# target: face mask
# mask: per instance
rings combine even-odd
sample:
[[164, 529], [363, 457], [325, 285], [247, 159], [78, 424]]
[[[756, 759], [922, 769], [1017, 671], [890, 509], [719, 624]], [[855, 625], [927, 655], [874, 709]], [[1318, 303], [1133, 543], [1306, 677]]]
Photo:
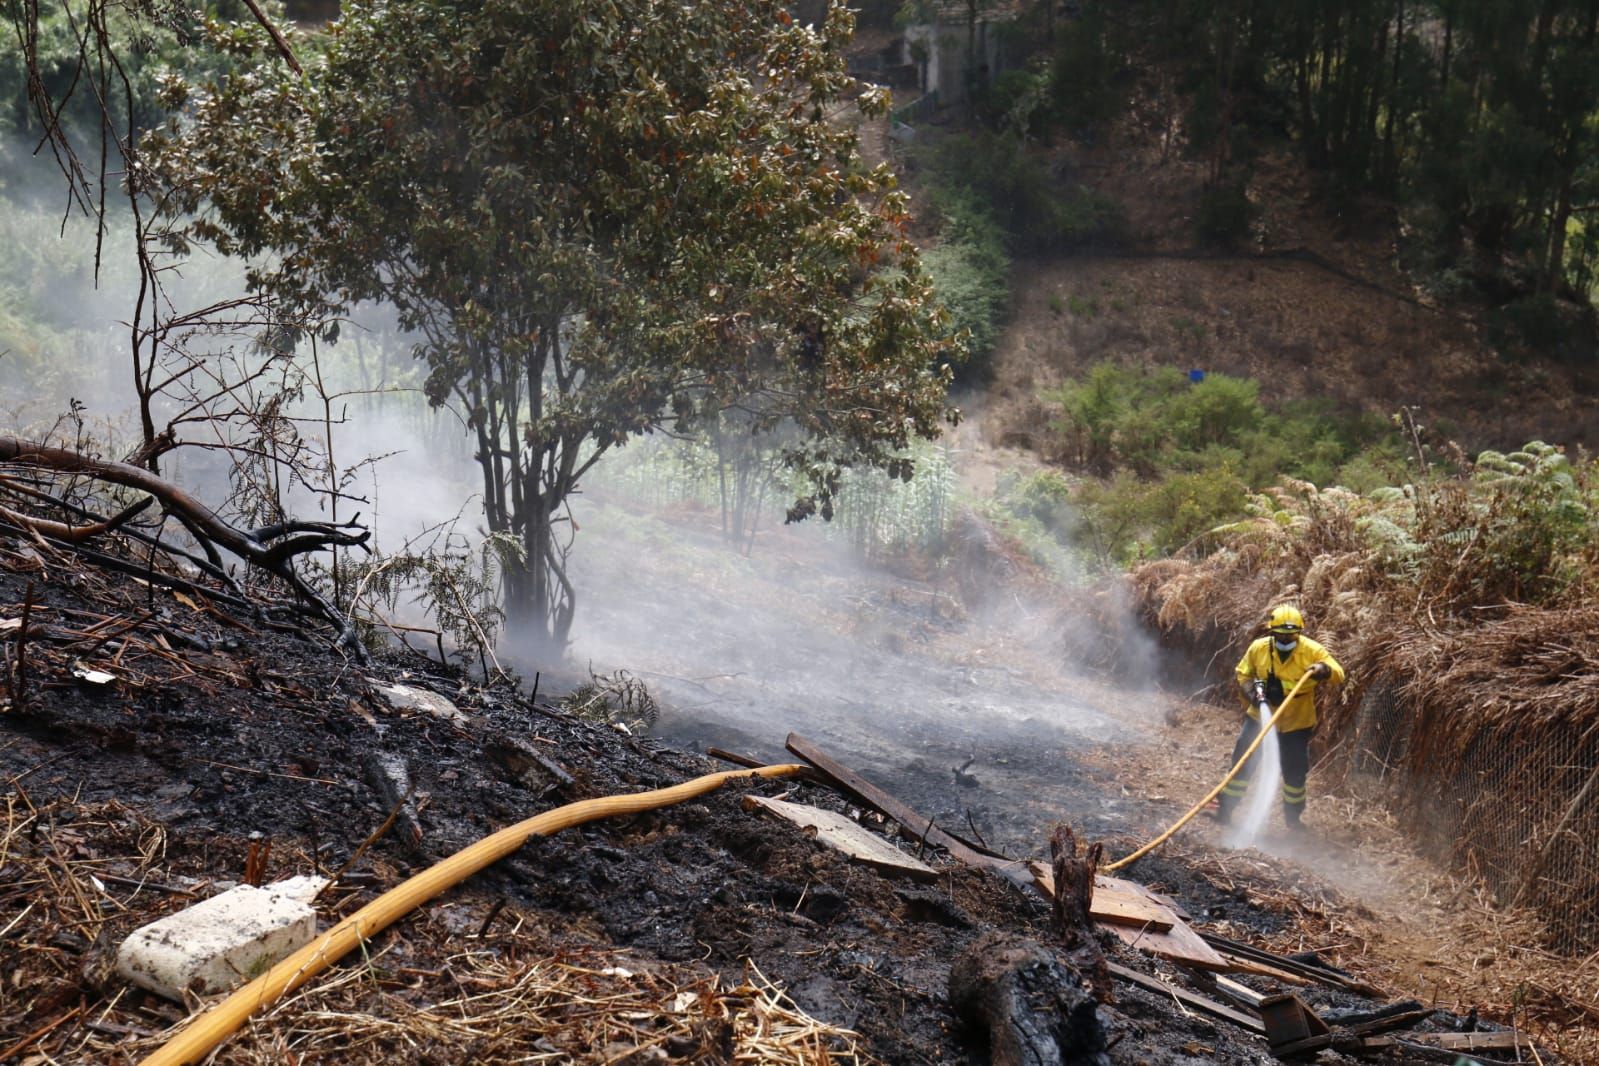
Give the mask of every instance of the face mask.
[[1286, 653], [1291, 652], [1297, 645], [1297, 638], [1284, 641], [1284, 640], [1274, 638], [1273, 642], [1276, 649], [1281, 652]]

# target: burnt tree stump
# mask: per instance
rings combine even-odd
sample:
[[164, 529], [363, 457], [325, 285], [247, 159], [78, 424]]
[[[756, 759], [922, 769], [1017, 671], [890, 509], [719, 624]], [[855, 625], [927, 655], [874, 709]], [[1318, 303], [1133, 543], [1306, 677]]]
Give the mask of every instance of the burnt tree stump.
[[1055, 951], [1035, 941], [1007, 933], [991, 933], [975, 941], [956, 960], [949, 975], [950, 1004], [965, 1021], [988, 1034], [992, 1066], [1061, 1066], [1109, 1063], [1095, 998], [1082, 979]]
[[1050, 841], [1053, 866], [1054, 896], [1052, 902], [1053, 923], [1071, 966], [1081, 973], [1099, 1002], [1108, 1002], [1112, 999], [1111, 981], [1090, 913], [1096, 873], [1103, 849], [1099, 843], [1092, 844], [1080, 858], [1076, 839], [1069, 826], [1060, 823], [1053, 832]]

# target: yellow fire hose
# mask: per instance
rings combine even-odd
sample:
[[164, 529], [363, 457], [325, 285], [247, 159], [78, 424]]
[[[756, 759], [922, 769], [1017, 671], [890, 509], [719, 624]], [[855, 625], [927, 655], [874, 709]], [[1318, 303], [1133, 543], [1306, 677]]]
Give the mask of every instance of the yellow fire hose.
[[466, 878], [519, 849], [531, 836], [546, 835], [599, 818], [634, 814], [671, 805], [711, 792], [727, 782], [755, 777], [774, 778], [793, 776], [806, 768], [795, 763], [713, 773], [671, 787], [630, 795], [612, 796], [576, 802], [523, 821], [489, 835], [391, 889], [196, 1018], [144, 1061], [143, 1066], [178, 1066], [199, 1061], [243, 1025], [250, 1015], [298, 988], [366, 940]]
[[1165, 842], [1211, 802], [1234, 780], [1262, 743], [1270, 730], [1309, 678], [1308, 673], [1301, 677], [1263, 727], [1245, 752], [1219, 784], [1177, 821], [1160, 835], [1125, 857], [1101, 868], [1105, 872], [1115, 871], [1132, 863]]

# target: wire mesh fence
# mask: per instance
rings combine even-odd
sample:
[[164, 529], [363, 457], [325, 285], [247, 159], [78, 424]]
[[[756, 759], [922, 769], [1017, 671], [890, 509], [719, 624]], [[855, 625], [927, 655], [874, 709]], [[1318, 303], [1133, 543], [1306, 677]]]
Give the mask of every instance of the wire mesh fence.
[[1382, 796], [1422, 846], [1464, 873], [1480, 878], [1501, 903], [1531, 905], [1546, 923], [1546, 948], [1575, 957], [1586, 957], [1599, 950], [1599, 735], [1593, 728], [1546, 724], [1523, 731], [1478, 733], [1455, 753], [1425, 752], [1413, 742], [1414, 715], [1390, 683], [1369, 686], [1356, 713], [1349, 766], [1354, 781]]

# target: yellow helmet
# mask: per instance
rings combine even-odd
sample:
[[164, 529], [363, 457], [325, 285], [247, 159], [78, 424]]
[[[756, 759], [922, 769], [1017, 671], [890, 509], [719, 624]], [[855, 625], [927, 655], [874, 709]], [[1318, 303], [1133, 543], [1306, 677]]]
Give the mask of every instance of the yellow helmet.
[[1278, 605], [1272, 609], [1267, 621], [1267, 628], [1271, 633], [1287, 635], [1299, 633], [1304, 630], [1304, 621], [1300, 610], [1290, 605]]

